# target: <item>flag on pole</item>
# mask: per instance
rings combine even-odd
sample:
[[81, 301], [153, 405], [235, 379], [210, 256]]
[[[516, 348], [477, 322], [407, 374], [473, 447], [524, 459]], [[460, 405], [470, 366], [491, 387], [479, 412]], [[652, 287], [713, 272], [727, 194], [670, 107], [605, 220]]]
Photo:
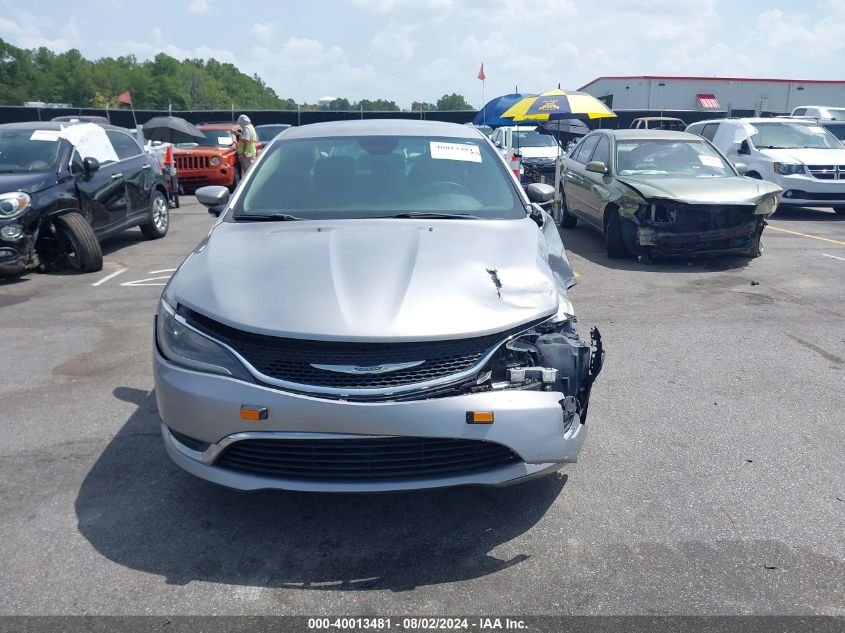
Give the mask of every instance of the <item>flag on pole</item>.
[[118, 103], [132, 105], [132, 99], [129, 91], [126, 91], [117, 96]]
[[477, 78], [482, 81], [486, 81], [486, 76], [484, 70], [484, 65], [482, 61], [482, 63], [480, 69], [478, 73]]

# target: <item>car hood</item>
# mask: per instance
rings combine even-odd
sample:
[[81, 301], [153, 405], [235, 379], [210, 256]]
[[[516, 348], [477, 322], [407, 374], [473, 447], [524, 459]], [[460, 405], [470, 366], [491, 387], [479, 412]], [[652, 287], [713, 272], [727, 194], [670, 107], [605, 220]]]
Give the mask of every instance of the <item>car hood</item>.
[[371, 341], [456, 339], [484, 335], [508, 329], [556, 313], [559, 300], [555, 276], [549, 266], [546, 242], [532, 219], [513, 220], [438, 220], [384, 219], [239, 223], [221, 222], [179, 268], [164, 293], [170, 304], [178, 303], [228, 325], [256, 333], [319, 340]]
[[645, 199], [654, 198], [669, 199], [689, 203], [715, 204], [744, 203], [755, 203], [765, 195], [781, 192], [781, 188], [771, 182], [744, 177], [712, 178], [650, 178], [643, 176], [620, 176], [616, 179], [639, 192]]
[[58, 180], [56, 172], [26, 172], [24, 173], [6, 173], [0, 174], [0, 193], [20, 191], [27, 193], [34, 193], [50, 187], [56, 184]]
[[794, 163], [801, 163], [811, 165], [822, 165], [845, 164], [845, 148], [841, 149], [792, 148], [788, 149], [760, 149], [759, 151], [765, 155], [770, 157], [779, 162]]

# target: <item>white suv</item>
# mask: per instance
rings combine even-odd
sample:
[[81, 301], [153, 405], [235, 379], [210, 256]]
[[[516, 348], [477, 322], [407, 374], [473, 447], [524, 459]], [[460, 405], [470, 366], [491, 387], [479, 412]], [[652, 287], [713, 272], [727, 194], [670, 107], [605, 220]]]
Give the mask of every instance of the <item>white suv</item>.
[[838, 214], [845, 214], [845, 149], [835, 136], [818, 123], [806, 120], [775, 118], [747, 118], [700, 121], [687, 127], [687, 131], [707, 138], [733, 162], [750, 177], [766, 180], [778, 184], [783, 190], [780, 200], [781, 205], [832, 207]]

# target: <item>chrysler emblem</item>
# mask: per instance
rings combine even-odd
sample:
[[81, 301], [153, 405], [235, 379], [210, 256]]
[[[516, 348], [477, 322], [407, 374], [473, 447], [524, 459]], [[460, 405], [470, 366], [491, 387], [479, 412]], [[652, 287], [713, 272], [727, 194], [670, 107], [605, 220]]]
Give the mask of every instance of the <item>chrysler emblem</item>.
[[326, 371], [349, 374], [365, 374], [369, 375], [389, 373], [418, 366], [424, 363], [424, 360], [401, 363], [392, 363], [373, 366], [340, 365], [310, 364], [313, 368]]

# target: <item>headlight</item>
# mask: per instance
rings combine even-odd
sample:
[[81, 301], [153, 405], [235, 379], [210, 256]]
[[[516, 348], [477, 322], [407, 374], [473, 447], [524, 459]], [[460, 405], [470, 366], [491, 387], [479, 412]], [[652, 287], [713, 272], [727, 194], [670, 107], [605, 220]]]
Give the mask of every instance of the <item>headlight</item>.
[[11, 218], [17, 216], [29, 207], [31, 200], [29, 195], [23, 192], [13, 192], [9, 193], [0, 194], [0, 218], [5, 219]]
[[243, 366], [233, 355], [220, 345], [187, 325], [165, 301], [161, 299], [157, 322], [157, 340], [162, 355], [170, 361], [187, 368], [199, 371], [230, 376], [243, 380], [255, 382]]
[[210, 158], [210, 163], [212, 166], [216, 166], [220, 165], [221, 161], [219, 157], [215, 156], [214, 156]]
[[22, 235], [23, 231], [23, 227], [17, 224], [14, 224], [5, 226], [0, 230], [0, 234], [4, 239], [11, 240], [16, 240]]
[[757, 205], [754, 213], [758, 215], [770, 215], [776, 211], [778, 204], [778, 200], [777, 196], [768, 196], [762, 199]]
[[775, 173], [782, 175], [804, 174], [805, 172], [803, 164], [795, 164], [774, 162], [773, 166]]

